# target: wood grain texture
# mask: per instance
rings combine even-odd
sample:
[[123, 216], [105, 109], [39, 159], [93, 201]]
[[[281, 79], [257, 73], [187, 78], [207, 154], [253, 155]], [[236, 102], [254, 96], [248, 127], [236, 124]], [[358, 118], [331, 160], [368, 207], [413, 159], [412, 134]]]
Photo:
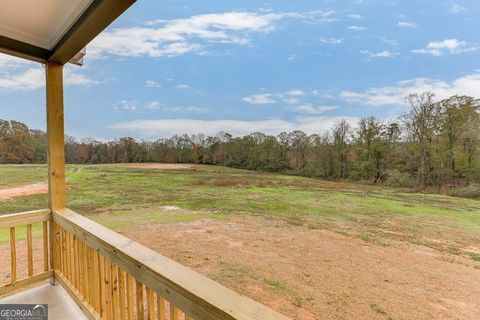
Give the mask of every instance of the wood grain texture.
[[[54, 221], [79, 237], [95, 250], [131, 275], [138, 282], [143, 283], [187, 314], [195, 319], [213, 319], [249, 320], [253, 319], [272, 320], [283, 320], [290, 319], [263, 305], [222, 286], [218, 283], [199, 274], [190, 269], [167, 258], [150, 249], [143, 246], [68, 209], [63, 209], [52, 212]], [[141, 297], [137, 291], [137, 298], [143, 299], [143, 292]], [[143, 304], [136, 303], [137, 307], [143, 308]], [[145, 314], [138, 309], [137, 313]]]
[[46, 97], [47, 119], [47, 139], [48, 143], [47, 152], [49, 194], [49, 206], [51, 210], [61, 209], [66, 207], [65, 163], [64, 146], [64, 109], [63, 86], [63, 65], [51, 62], [46, 63]]

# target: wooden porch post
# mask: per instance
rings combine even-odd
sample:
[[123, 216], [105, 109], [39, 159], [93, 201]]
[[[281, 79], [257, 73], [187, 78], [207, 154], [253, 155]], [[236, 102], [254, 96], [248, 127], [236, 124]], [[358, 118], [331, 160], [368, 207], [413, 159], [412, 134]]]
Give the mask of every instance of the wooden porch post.
[[[65, 164], [64, 143], [64, 115], [63, 92], [63, 65], [51, 62], [46, 62], [46, 108], [47, 114], [48, 164], [49, 207], [51, 211], [66, 208]], [[56, 237], [53, 233], [53, 220], [51, 219], [49, 224], [50, 244], [50, 268], [54, 271], [54, 257], [56, 253], [54, 252]], [[50, 283], [55, 284], [55, 272]]]

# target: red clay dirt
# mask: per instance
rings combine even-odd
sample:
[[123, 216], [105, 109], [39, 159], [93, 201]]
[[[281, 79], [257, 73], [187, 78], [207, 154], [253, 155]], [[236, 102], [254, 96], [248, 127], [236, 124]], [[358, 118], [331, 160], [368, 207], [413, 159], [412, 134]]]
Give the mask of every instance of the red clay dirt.
[[0, 189], [0, 200], [7, 200], [13, 198], [13, 197], [33, 195], [36, 194], [43, 194], [48, 193], [48, 184], [46, 183], [37, 183], [33, 184], [25, 185], [17, 187]]
[[[236, 217], [229, 221], [203, 219], [185, 223], [151, 225], [117, 230], [121, 233], [219, 282], [232, 289], [295, 319], [382, 319], [386, 320], [401, 319], [480, 319], [480, 263], [466, 258], [436, 251], [427, 247], [399, 242], [393, 242], [387, 246], [381, 246], [325, 230], [311, 229], [256, 217]], [[0, 283], [7, 283], [10, 269], [10, 252], [8, 243], [0, 244], [0, 274], [8, 275]], [[17, 262], [20, 278], [26, 275], [26, 242], [20, 239], [17, 243]], [[40, 272], [42, 265], [41, 238], [34, 240], [34, 256], [36, 272]]]
[[284, 314], [297, 319], [480, 319], [480, 264], [470, 259], [439, 252], [426, 247], [394, 241], [388, 246], [375, 245], [330, 231], [313, 229], [255, 217], [239, 217], [227, 222], [205, 219], [184, 223], [145, 226], [118, 230], [123, 234], [215, 280], [236, 291], [263, 303]]

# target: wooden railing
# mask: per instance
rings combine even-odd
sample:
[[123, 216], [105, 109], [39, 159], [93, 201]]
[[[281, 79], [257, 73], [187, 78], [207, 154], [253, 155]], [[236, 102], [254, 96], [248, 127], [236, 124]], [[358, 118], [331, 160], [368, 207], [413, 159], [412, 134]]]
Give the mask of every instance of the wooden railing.
[[[10, 236], [11, 269], [9, 282], [0, 288], [0, 296], [21, 288], [50, 278], [53, 283], [60, 283], [77, 303], [88, 318], [92, 319], [181, 320], [234, 320], [287, 320], [288, 318], [244, 296], [238, 294], [207, 278], [143, 246], [68, 209], [56, 210], [58, 211], [42, 210], [0, 216], [0, 232], [3, 228]], [[26, 230], [26, 252], [27, 256], [25, 268], [27, 277], [17, 280], [17, 244], [16, 235], [19, 227]], [[37, 225], [41, 231], [35, 233], [36, 239], [42, 243], [43, 271], [34, 273], [34, 261], [42, 261], [33, 257], [33, 240], [32, 225]]]
[[[4, 295], [16, 290], [45, 280], [51, 277], [52, 273], [49, 266], [49, 228], [48, 224], [51, 217], [50, 210], [47, 209], [0, 216], [0, 232], [4, 233], [8, 233], [9, 237], [10, 259], [10, 273], [9, 282], [0, 287], [0, 295]], [[42, 241], [42, 246], [43, 268], [37, 268], [43, 271], [34, 273], [33, 242], [33, 225], [40, 224]], [[27, 258], [25, 264], [19, 266], [17, 257], [18, 241], [16, 237], [18, 229], [25, 229], [26, 249]], [[18, 275], [20, 270], [26, 271], [26, 277], [19, 279]]]
[[63, 284], [81, 307], [93, 319], [107, 319], [210, 320], [220, 319], [259, 320], [284, 320], [288, 318], [244, 296], [240, 295], [209, 279], [143, 246], [68, 209], [53, 211], [54, 254], [53, 259], [56, 279]]

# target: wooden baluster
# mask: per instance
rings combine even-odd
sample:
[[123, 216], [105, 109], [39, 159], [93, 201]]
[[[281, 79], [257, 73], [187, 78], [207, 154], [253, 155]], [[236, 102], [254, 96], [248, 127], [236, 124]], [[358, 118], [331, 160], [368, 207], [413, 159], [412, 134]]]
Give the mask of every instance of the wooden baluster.
[[112, 300], [113, 314], [113, 318], [116, 320], [120, 319], [119, 318], [119, 303], [118, 274], [118, 270], [116, 266], [112, 263], [111, 266], [112, 287], [112, 294], [113, 298]]
[[[43, 257], [44, 267], [44, 271], [48, 271], [49, 269], [49, 265], [48, 256], [49, 254], [48, 249], [49, 245], [48, 236], [48, 225], [47, 221], [44, 221], [43, 224]], [[55, 234], [54, 232], [51, 234]]]
[[101, 310], [100, 314], [102, 319], [106, 319], [106, 293], [105, 272], [105, 257], [101, 255], [99, 255], [99, 266], [100, 286], [100, 294]]
[[92, 248], [88, 246], [88, 265], [89, 285], [89, 303], [93, 308], [95, 304], [95, 291], [96, 289], [94, 285], [95, 281], [94, 272], [94, 253]]
[[120, 319], [125, 320], [127, 319], [127, 313], [126, 292], [126, 278], [125, 273], [119, 266], [118, 268], [117, 266], [119, 286], [118, 284], [119, 290], [120, 310]]
[[134, 284], [133, 277], [129, 274], [127, 272], [127, 299], [128, 319], [130, 320], [134, 320], [135, 318], [135, 305], [134, 288]]
[[85, 287], [84, 281], [84, 277], [83, 260], [84, 258], [82, 254], [83, 250], [83, 242], [78, 239], [77, 238], [78, 246], [78, 261], [79, 275], [79, 279], [78, 288], [77, 288], [83, 298], [84, 296], [84, 285]]
[[137, 318], [138, 320], [142, 319], [143, 320], [145, 317], [144, 307], [143, 290], [143, 285], [140, 281], [136, 280], [136, 302], [137, 314]]
[[30, 224], [28, 225], [27, 226], [27, 249], [28, 269], [28, 277], [32, 277], [33, 275], [33, 253], [32, 234], [32, 225]]
[[179, 312], [178, 308], [176, 308], [170, 301], [169, 305], [170, 313], [170, 320], [179, 320]]
[[56, 249], [55, 254], [56, 258], [55, 258], [57, 266], [57, 270], [61, 273], [61, 263], [62, 259], [61, 244], [61, 232], [60, 225], [59, 227], [56, 223], [55, 228], [56, 226], [56, 238], [55, 243]]
[[155, 320], [155, 303], [154, 294], [152, 290], [148, 287], [146, 287], [147, 301], [148, 319], [151, 320]]
[[66, 234], [64, 229], [62, 226], [61, 231], [61, 258], [62, 274], [66, 276], [66, 262], [65, 245], [65, 238]]
[[94, 278], [93, 283], [93, 305], [96, 311], [100, 314], [101, 314], [101, 299], [100, 295], [101, 290], [100, 285], [100, 269], [99, 258], [99, 254], [96, 250], [93, 253], [93, 269], [92, 273]]
[[15, 237], [15, 229], [16, 228], [12, 227], [10, 229], [10, 243], [11, 263], [11, 282], [15, 282], [17, 278], [16, 269], [16, 256]]
[[58, 230], [56, 223], [50, 222], [49, 226], [51, 230], [50, 241], [50, 248], [51, 266], [54, 270], [58, 270], [59, 268], [59, 262], [58, 264], [59, 258], [59, 254], [58, 245], [59, 241]]
[[84, 297], [86, 301], [89, 301], [89, 288], [90, 282], [89, 284], [88, 259], [88, 247], [83, 241], [82, 243], [82, 251], [81, 253], [83, 257], [83, 276], [82, 280], [84, 283]]
[[166, 315], [166, 304], [164, 299], [157, 293], [157, 308], [158, 320], [167, 320]]
[[111, 272], [111, 261], [107, 258], [105, 258], [106, 262], [105, 263], [105, 281], [106, 307], [106, 319], [108, 320], [113, 319], [112, 306], [112, 293]]
[[70, 280], [70, 254], [68, 249], [69, 245], [69, 234], [65, 229], [64, 231], [64, 246], [65, 264], [65, 273], [64, 273], [67, 279]]
[[72, 284], [74, 283], [75, 275], [75, 263], [74, 244], [74, 237], [72, 233], [69, 233], [69, 240], [67, 249], [69, 253], [69, 269], [70, 273], [69, 280]]
[[73, 247], [75, 259], [74, 260], [75, 266], [75, 270], [74, 285], [77, 290], [80, 291], [81, 282], [80, 273], [80, 257], [79, 259], [80, 253], [79, 254], [80, 250], [79, 251], [80, 246], [80, 242], [77, 235], [76, 237], [75, 235], [74, 242], [74, 249]]

